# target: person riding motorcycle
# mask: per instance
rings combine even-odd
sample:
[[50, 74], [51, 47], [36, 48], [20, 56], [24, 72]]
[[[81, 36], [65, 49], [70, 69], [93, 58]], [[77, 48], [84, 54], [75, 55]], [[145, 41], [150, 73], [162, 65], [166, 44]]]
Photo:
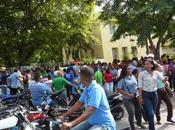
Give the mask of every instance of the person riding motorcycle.
[[34, 107], [39, 106], [41, 106], [44, 101], [46, 101], [46, 102], [48, 105], [53, 106], [54, 103], [53, 102], [49, 95], [53, 94], [52, 93], [49, 87], [45, 84], [41, 82], [40, 81], [40, 77], [41, 77], [39, 72], [35, 72], [34, 74], [34, 78], [35, 82], [31, 84], [29, 88], [32, 100], [32, 104]]

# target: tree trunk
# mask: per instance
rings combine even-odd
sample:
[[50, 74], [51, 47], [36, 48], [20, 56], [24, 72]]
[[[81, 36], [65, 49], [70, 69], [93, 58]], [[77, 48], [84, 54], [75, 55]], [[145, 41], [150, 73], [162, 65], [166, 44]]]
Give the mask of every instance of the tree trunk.
[[161, 60], [160, 59], [160, 49], [161, 43], [163, 39], [163, 36], [160, 36], [157, 42], [157, 45], [155, 53], [155, 59]]
[[21, 66], [28, 65], [29, 59], [33, 56], [34, 52], [34, 48], [31, 48], [23, 45], [20, 49], [19, 47], [18, 56], [18, 60], [19, 66]]
[[[148, 37], [149, 45], [150, 43], [152, 53], [154, 54], [156, 50], [155, 46], [151, 38], [151, 36]], [[149, 47], [149, 46], [148, 45], [148, 47]]]
[[149, 52], [149, 46], [147, 38], [145, 41], [146, 43], [146, 53], [148, 56]]
[[27, 64], [26, 54], [22, 48], [21, 50], [19, 50], [18, 54], [19, 66], [23, 66]]

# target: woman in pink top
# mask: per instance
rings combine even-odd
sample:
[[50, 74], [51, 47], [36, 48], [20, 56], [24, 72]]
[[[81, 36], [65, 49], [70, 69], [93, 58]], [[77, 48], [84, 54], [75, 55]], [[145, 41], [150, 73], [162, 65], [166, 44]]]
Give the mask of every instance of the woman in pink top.
[[104, 82], [105, 80], [104, 89], [105, 91], [107, 96], [111, 95], [113, 91], [113, 87], [112, 74], [110, 71], [109, 67], [108, 70], [107, 68], [104, 74]]

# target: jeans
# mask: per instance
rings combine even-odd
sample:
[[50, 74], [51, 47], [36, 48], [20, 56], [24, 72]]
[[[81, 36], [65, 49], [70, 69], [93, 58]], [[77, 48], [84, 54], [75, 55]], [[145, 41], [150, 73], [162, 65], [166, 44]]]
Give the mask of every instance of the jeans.
[[116, 79], [113, 79], [113, 92], [116, 92], [116, 89], [118, 82]]
[[162, 89], [158, 89], [157, 93], [158, 91], [158, 100], [159, 98], [156, 111], [156, 115], [157, 121], [160, 121], [161, 120], [160, 113], [160, 109], [161, 101], [163, 100], [165, 103], [167, 107], [168, 117], [167, 115], [167, 120], [171, 120], [171, 119], [173, 115], [173, 106], [171, 101], [165, 89], [166, 88]]
[[76, 126], [70, 129], [71, 130], [107, 130], [107, 128], [103, 128], [105, 127], [99, 125], [95, 125], [93, 126], [88, 123], [88, 121], [85, 121]]
[[143, 103], [144, 101], [143, 107], [145, 111], [147, 118], [149, 126], [149, 130], [155, 130], [154, 119], [154, 114], [155, 114], [158, 101], [158, 98], [156, 90], [155, 92], [149, 92], [143, 91], [143, 95], [142, 93], [143, 99]]
[[134, 104], [132, 100], [133, 99], [123, 99], [123, 102], [126, 109], [128, 113], [128, 118], [131, 129], [132, 130], [134, 130], [135, 129], [134, 122], [135, 108]]
[[111, 95], [113, 92], [113, 82], [109, 82], [111, 83], [105, 83], [104, 88], [105, 91], [107, 96]]
[[68, 87], [66, 88], [68, 100], [70, 101], [71, 99], [72, 92], [72, 88]]

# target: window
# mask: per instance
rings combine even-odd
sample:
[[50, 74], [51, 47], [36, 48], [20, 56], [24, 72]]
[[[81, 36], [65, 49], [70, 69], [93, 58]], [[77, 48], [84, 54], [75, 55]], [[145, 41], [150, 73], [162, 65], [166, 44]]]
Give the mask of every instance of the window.
[[111, 24], [109, 24], [109, 30], [112, 35], [115, 31], [115, 26]]
[[129, 58], [128, 48], [126, 47], [122, 47], [122, 58], [126, 60], [130, 59]]
[[112, 48], [112, 53], [113, 59], [118, 59], [119, 58], [118, 53], [118, 48]]
[[133, 58], [138, 57], [138, 54], [137, 47], [131, 47], [131, 51], [132, 55]]

